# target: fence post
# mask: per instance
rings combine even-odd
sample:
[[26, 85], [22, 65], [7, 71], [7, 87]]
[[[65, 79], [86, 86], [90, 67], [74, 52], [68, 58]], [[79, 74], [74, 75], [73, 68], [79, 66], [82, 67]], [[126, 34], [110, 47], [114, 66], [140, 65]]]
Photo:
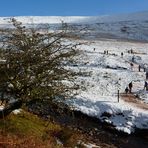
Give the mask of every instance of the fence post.
[[118, 103], [119, 101], [119, 88], [118, 90]]

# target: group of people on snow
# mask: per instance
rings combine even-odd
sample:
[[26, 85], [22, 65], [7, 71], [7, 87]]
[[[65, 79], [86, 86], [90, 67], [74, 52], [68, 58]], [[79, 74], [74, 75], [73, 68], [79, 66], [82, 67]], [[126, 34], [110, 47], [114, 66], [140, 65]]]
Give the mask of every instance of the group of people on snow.
[[[128, 93], [132, 93], [132, 91], [133, 83], [131, 82], [127, 85], [129, 86], [125, 88], [125, 93], [127, 94]], [[144, 83], [144, 90], [148, 91], [148, 82], [146, 80]]]
[[129, 86], [125, 88], [125, 92], [127, 95], [128, 91], [130, 94], [132, 91], [133, 83], [131, 82], [127, 85]]
[[[148, 71], [146, 67], [142, 65], [138, 65], [138, 71], [140, 72], [142, 68], [144, 73], [145, 71], [146, 73], [145, 72], [146, 79], [144, 83], [144, 90], [148, 91], [148, 81], [147, 83], [148, 77]], [[132, 91], [133, 85], [132, 80], [125, 89], [125, 93], [127, 94], [128, 93], [132, 93]], [[131, 69], [132, 71], [133, 69], [134, 64], [133, 64], [135, 61], [135, 56], [133, 55], [130, 63]], [[134, 54], [133, 49], [127, 51], [129, 52], [127, 53]], [[108, 50], [104, 50], [104, 54], [108, 54], [107, 55], [109, 54], [108, 51]], [[121, 54], [122, 59], [124, 54], [122, 51]], [[95, 51], [97, 49], [94, 48], [93, 50]]]

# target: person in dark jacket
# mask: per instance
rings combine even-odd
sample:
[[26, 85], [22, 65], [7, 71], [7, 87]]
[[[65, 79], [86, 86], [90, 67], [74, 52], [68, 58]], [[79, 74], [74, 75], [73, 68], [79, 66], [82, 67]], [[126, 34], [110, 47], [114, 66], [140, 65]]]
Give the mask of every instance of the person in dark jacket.
[[127, 94], [129, 90], [127, 86], [125, 89], [125, 93]]
[[141, 68], [140, 64], [138, 67], [139, 73], [141, 69]]
[[148, 79], [148, 72], [146, 72], [146, 79]]
[[146, 89], [148, 89], [148, 84], [146, 80], [144, 84], [144, 89], [148, 90]]
[[131, 81], [129, 84], [129, 93], [131, 93], [133, 85]]
[[132, 71], [133, 69], [133, 65], [134, 67], [133, 63], [130, 63], [131, 69]]
[[132, 56], [132, 62], [135, 62], [135, 58], [136, 57]]

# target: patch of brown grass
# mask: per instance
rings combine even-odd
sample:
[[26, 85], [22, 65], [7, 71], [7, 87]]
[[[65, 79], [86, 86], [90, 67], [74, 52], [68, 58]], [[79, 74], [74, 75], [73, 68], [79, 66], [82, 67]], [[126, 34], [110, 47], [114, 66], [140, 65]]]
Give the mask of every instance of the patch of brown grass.
[[19, 137], [19, 135], [16, 135], [8, 133], [1, 133], [0, 136], [0, 147], [3, 148], [54, 148], [54, 144], [52, 143], [52, 139], [50, 142], [50, 138], [48, 141], [43, 141], [39, 138], [35, 136], [23, 136]]

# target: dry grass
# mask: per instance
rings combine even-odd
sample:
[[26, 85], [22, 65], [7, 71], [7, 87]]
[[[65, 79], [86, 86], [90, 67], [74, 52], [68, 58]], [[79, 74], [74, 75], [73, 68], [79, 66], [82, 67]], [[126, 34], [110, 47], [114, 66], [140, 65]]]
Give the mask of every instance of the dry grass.
[[21, 136], [20, 138], [20, 135], [16, 135], [8, 133], [4, 134], [5, 133], [1, 133], [0, 138], [0, 147], [3, 148], [3, 147], [10, 148], [53, 148], [54, 146], [54, 145], [50, 139], [47, 141], [43, 142], [42, 140], [35, 136]]

